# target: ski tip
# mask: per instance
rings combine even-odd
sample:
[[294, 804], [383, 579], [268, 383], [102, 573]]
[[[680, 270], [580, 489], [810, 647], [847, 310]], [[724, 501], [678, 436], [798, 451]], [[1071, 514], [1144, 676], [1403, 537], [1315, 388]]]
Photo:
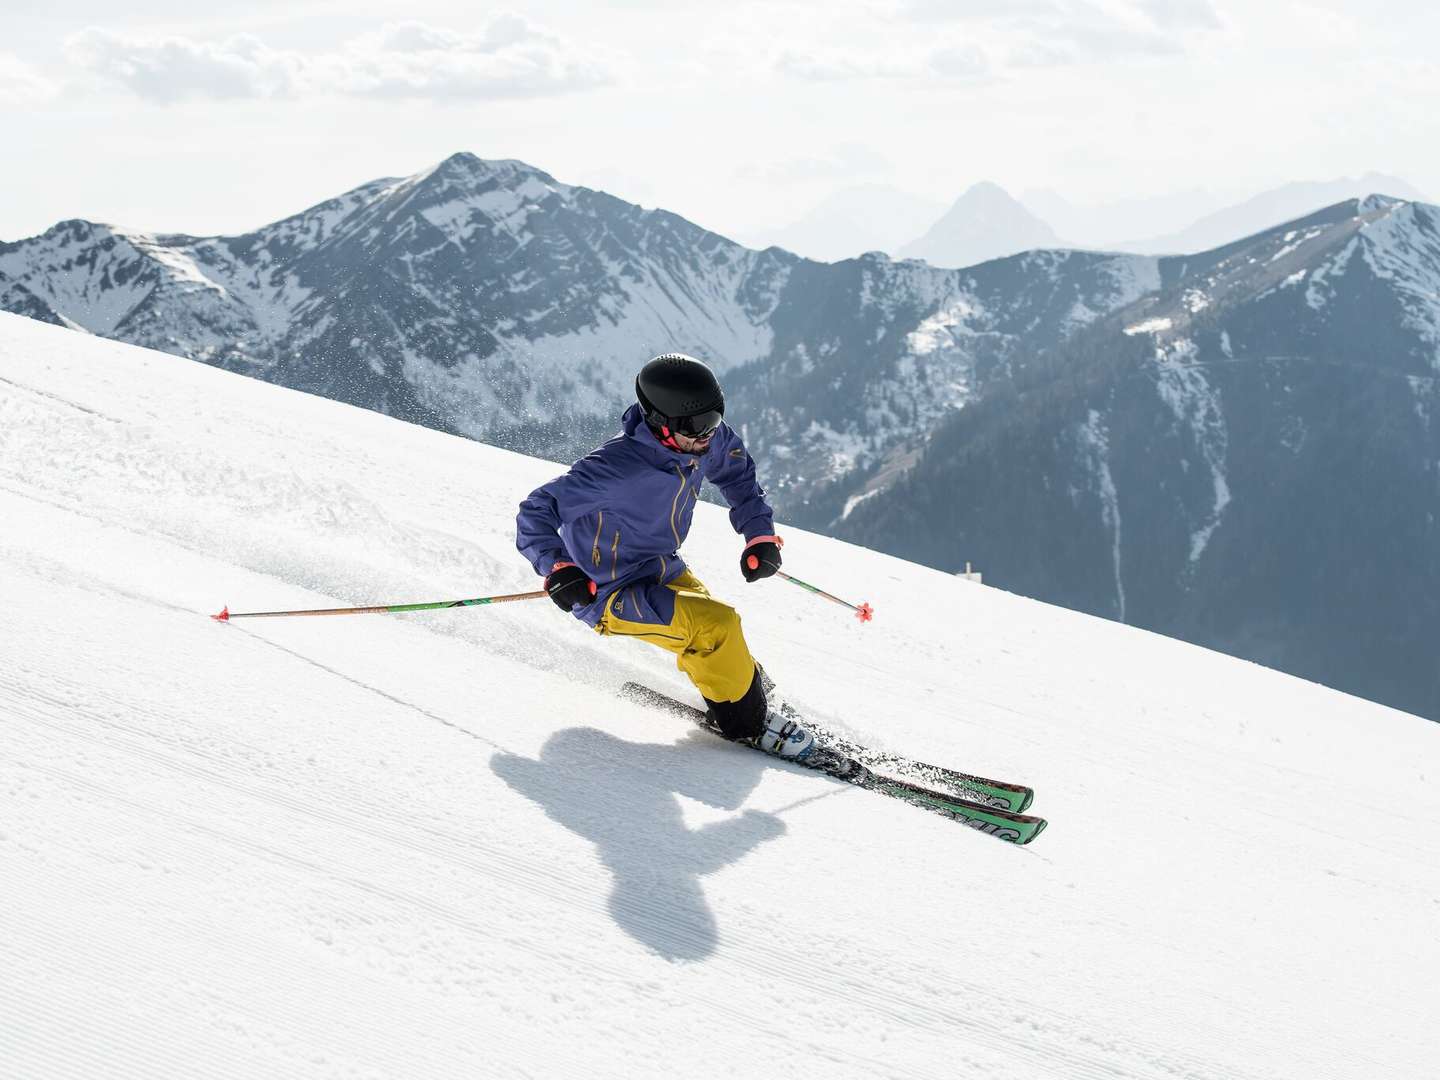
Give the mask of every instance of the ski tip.
[[214, 620], [224, 622], [229, 621], [230, 617], [227, 604], [220, 613], [210, 616]]
[[856, 610], [856, 617], [861, 623], [872, 621], [873, 617], [873, 608], [867, 602], [863, 602]]

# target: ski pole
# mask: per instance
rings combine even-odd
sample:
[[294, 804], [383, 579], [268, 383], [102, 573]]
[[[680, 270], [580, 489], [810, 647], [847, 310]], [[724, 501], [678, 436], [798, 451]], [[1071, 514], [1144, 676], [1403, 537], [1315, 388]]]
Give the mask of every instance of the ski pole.
[[372, 613], [393, 613], [477, 606], [513, 601], [534, 599], [549, 596], [544, 589], [530, 592], [475, 598], [408, 604], [371, 606], [343, 608], [261, 612], [248, 612], [230, 613], [227, 605], [222, 611], [211, 618], [222, 622], [237, 618], [257, 617], [314, 616]]
[[784, 579], [834, 602], [847, 607], [854, 611], [858, 620], [862, 622], [867, 622], [873, 620], [873, 610], [869, 604], [864, 602], [857, 606], [831, 594], [813, 585], [796, 578], [782, 571], [777, 570], [775, 575]]

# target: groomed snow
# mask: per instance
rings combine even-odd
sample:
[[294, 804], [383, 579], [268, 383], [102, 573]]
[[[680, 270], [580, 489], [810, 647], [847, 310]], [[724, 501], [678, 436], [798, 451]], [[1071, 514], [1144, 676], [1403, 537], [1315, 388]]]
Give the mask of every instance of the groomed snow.
[[167, 356], [0, 314], [0, 1075], [26, 1078], [600, 1076], [1131, 1078], [1253, 1080], [1428, 1076], [1440, 1058], [1433, 983], [1440, 966], [1440, 729], [1424, 721], [1211, 653], [787, 528], [786, 564], [799, 576], [876, 606], [871, 625], [780, 581], [744, 585], [724, 513], [702, 503], [688, 552], [696, 572], [742, 609], [753, 646], [796, 701], [870, 739], [981, 773], [1033, 783], [1050, 831], [1024, 850], [700, 734], [612, 695], [630, 677], [683, 693], [674, 665], [647, 645], [602, 640], [543, 601], [426, 614], [212, 623], [208, 612], [474, 596], [536, 587], [511, 544], [515, 502], [557, 467]]

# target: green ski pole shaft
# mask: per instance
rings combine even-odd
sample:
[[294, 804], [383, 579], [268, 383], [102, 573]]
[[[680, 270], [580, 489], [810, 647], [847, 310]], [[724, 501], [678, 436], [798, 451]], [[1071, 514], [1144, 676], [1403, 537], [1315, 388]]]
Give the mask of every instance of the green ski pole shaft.
[[223, 622], [238, 618], [341, 615], [373, 613], [396, 613], [489, 605], [499, 603], [535, 599], [549, 596], [544, 589], [530, 592], [484, 597], [408, 604], [370, 606], [344, 608], [259, 612], [246, 612], [230, 613], [227, 606], [211, 618]]
[[777, 570], [776, 575], [811, 592], [851, 609], [861, 622], [869, 622], [873, 617], [873, 608], [867, 603], [863, 602], [857, 606], [811, 584], [794, 577], [782, 571]]

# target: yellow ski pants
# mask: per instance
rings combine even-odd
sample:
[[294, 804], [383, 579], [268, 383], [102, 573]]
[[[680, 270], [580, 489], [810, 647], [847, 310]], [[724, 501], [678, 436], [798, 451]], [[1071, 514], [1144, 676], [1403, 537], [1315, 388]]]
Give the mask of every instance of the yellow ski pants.
[[705, 699], [717, 702], [736, 702], [745, 697], [756, 675], [755, 663], [744, 638], [739, 614], [734, 608], [711, 597], [703, 583], [687, 569], [669, 584], [637, 584], [620, 589], [610, 597], [595, 629], [605, 635], [637, 637], [677, 655], [677, 667], [688, 676]]

